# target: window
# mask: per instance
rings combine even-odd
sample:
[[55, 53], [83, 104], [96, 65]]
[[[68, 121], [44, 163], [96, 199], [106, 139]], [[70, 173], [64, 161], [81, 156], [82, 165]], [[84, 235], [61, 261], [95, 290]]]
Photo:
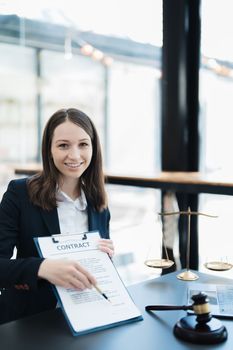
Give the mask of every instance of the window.
[[[233, 127], [233, 100], [232, 96], [233, 86], [233, 54], [232, 45], [233, 25], [232, 18], [233, 3], [228, 0], [224, 0], [220, 2], [215, 0], [202, 0], [201, 17], [202, 22], [201, 53], [200, 84], [200, 106], [201, 162], [201, 169], [207, 172], [216, 171], [230, 176], [233, 171], [233, 163], [232, 159], [233, 141], [232, 133]], [[233, 197], [229, 196], [219, 196], [203, 194], [199, 196], [200, 200], [200, 211], [218, 215], [218, 219], [212, 219], [206, 220], [204, 217], [199, 219], [200, 255], [201, 257], [200, 266], [201, 270], [206, 260], [219, 260], [233, 262], [233, 256], [230, 242], [232, 231]], [[232, 277], [232, 272], [230, 269], [229, 273], [225, 272], [224, 274]]]
[[36, 129], [37, 125], [36, 102], [36, 84], [34, 56], [34, 50], [23, 47], [0, 43], [0, 78], [1, 82], [0, 87], [0, 157], [2, 162], [11, 162], [20, 161], [25, 162], [34, 159], [36, 153], [37, 141], [37, 133]]
[[152, 173], [159, 169], [160, 163], [159, 157], [160, 145], [160, 80], [156, 75], [156, 70], [151, 67], [142, 66], [120, 62], [116, 62], [110, 70], [109, 87], [109, 161], [108, 167], [110, 171], [125, 174], [129, 173], [134, 174], [140, 173], [145, 175], [148, 173]]

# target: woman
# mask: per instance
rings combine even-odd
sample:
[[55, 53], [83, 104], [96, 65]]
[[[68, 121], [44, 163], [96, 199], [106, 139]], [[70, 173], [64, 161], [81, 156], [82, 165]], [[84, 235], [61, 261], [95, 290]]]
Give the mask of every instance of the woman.
[[[113, 245], [109, 237], [109, 225], [110, 217], [105, 193], [101, 151], [99, 140], [95, 127], [87, 115], [75, 108], [58, 110], [48, 121], [44, 131], [42, 143], [42, 154], [43, 168], [42, 172], [32, 177], [11, 181], [0, 205], [0, 288], [4, 288], [1, 297], [5, 310], [1, 310], [1, 321], [6, 322], [56, 307], [56, 299], [52, 291], [50, 283], [67, 288], [75, 288], [79, 290], [92, 287], [96, 282], [94, 277], [78, 263], [73, 261], [43, 259], [39, 257], [32, 237], [81, 232], [91, 230], [98, 230], [101, 236], [99, 248], [112, 256], [113, 252]], [[11, 259], [15, 246], [17, 250], [16, 259]]]

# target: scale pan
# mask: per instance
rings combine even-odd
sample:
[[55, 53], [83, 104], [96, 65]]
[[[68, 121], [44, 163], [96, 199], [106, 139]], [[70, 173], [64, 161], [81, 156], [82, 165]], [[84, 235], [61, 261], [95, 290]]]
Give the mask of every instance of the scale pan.
[[160, 268], [165, 269], [171, 267], [174, 263], [174, 261], [166, 259], [150, 259], [145, 261], [145, 265], [152, 268]]
[[217, 271], [225, 271], [230, 270], [233, 266], [233, 265], [227, 262], [217, 261], [211, 261], [213, 262], [208, 262], [204, 264], [205, 267], [210, 270]]

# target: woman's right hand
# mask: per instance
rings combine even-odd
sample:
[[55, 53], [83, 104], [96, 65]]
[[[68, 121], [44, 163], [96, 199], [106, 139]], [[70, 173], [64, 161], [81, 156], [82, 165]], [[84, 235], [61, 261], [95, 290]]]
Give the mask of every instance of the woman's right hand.
[[60, 286], [66, 288], [73, 288], [79, 290], [83, 290], [87, 288], [91, 289], [96, 283], [95, 279], [86, 269], [81, 266], [78, 262], [69, 260], [59, 260], [45, 259], [41, 264], [38, 271], [38, 277], [44, 279], [57, 286]]

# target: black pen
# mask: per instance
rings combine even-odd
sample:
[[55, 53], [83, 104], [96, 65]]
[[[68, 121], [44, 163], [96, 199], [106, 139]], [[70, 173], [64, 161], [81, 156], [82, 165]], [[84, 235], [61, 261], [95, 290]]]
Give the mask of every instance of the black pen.
[[96, 285], [93, 285], [94, 287], [104, 298], [110, 302], [111, 302], [108, 297], [107, 297], [105, 293], [102, 292], [100, 288]]

